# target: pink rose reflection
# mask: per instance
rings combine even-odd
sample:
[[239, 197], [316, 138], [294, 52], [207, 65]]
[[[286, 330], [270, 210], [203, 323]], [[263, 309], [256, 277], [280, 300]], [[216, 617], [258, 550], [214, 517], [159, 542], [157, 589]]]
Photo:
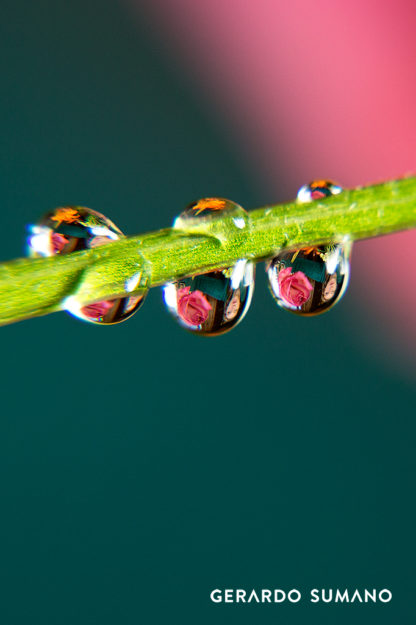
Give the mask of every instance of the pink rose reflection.
[[106, 300], [99, 302], [95, 303], [82, 307], [81, 312], [87, 317], [91, 319], [99, 319], [105, 316], [109, 310], [113, 307], [115, 301], [107, 301]]
[[63, 235], [59, 233], [53, 232], [51, 235], [51, 242], [53, 254], [56, 254], [60, 252], [65, 246], [68, 242], [68, 239]]
[[279, 293], [284, 302], [292, 306], [300, 307], [307, 302], [313, 290], [313, 287], [304, 273], [300, 271], [298, 271], [292, 274], [290, 266], [280, 271], [278, 275]]
[[321, 191], [317, 190], [313, 190], [311, 194], [312, 200], [316, 200], [325, 199], [325, 197], [328, 197]]
[[205, 296], [201, 291], [197, 290], [190, 292], [190, 287], [188, 286], [179, 289], [177, 293], [177, 312], [180, 318], [188, 325], [197, 326], [203, 323], [207, 320], [209, 312], [212, 308]]

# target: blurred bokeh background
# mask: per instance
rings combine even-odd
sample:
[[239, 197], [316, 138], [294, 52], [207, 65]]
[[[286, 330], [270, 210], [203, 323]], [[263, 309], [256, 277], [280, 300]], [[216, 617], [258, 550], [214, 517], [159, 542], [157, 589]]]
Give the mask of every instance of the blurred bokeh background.
[[[187, 334], [166, 315], [159, 290], [152, 290], [139, 314], [123, 325], [105, 328], [84, 324], [62, 313], [2, 328], [0, 449], [1, 553], [0, 622], [10, 625], [120, 625], [172, 623], [230, 624], [415, 623], [413, 575], [415, 509], [412, 497], [415, 472], [414, 373], [414, 233], [406, 233], [355, 245], [350, 288], [340, 305], [323, 317], [303, 320], [279, 310], [269, 294], [260, 264], [252, 307], [242, 324], [228, 335], [209, 340]], [[284, 2], [230, 3], [180, 0], [4, 2], [0, 26], [1, 90], [1, 178], [4, 236], [1, 260], [23, 255], [26, 225], [48, 209], [63, 204], [82, 204], [101, 211], [129, 234], [167, 226], [177, 212], [198, 196], [226, 196], [249, 208], [293, 198], [299, 186], [315, 177], [331, 177], [348, 186], [399, 176], [415, 169], [414, 10], [410, 2]], [[212, 588], [263, 588], [391, 588], [391, 604], [363, 605], [213, 605], [208, 598]]]

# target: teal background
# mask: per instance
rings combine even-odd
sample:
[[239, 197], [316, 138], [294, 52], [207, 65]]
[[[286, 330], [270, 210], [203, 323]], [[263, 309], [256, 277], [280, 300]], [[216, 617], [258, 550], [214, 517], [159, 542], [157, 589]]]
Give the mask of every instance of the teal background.
[[[0, 451], [0, 624], [13, 625], [253, 624], [351, 624], [415, 623], [416, 612], [413, 599], [415, 435], [413, 374], [396, 372], [383, 357], [383, 336], [375, 353], [364, 333], [372, 323], [354, 286], [354, 261], [351, 286], [341, 305], [326, 316], [304, 320], [278, 310], [268, 292], [261, 264], [251, 310], [236, 331], [210, 341], [185, 333], [164, 312], [159, 289], [153, 289], [141, 311], [130, 322], [107, 328], [84, 324], [62, 313], [2, 328]], [[3, 0], [0, 39], [2, 70], [1, 122], [2, 260], [23, 255], [26, 225], [52, 207], [66, 203], [87, 205], [105, 213], [127, 234], [165, 227], [186, 204], [200, 196], [227, 196], [248, 208], [294, 196], [282, 178], [279, 198], [251, 175], [227, 134], [160, 45], [157, 34], [119, 2], [70, 1], [11, 2]], [[299, 588], [306, 596], [298, 605], [215, 605], [208, 598], [213, 588]], [[391, 604], [313, 605], [305, 599], [310, 588], [390, 588], [394, 595]]]

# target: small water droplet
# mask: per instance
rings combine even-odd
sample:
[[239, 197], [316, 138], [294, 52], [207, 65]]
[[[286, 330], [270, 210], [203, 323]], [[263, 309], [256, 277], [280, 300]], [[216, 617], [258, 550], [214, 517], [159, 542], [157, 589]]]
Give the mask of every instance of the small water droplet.
[[197, 225], [201, 223], [200, 218], [202, 217], [208, 221], [220, 214], [232, 218], [235, 225], [239, 228], [245, 227], [245, 217], [248, 213], [238, 204], [225, 198], [202, 198], [189, 204], [177, 217], [174, 221], [173, 227], [180, 229], [185, 229]]
[[307, 203], [316, 200], [324, 199], [326, 197], [339, 194], [343, 190], [341, 186], [329, 180], [315, 180], [301, 187], [297, 194], [297, 201], [301, 203]]
[[[66, 206], [57, 208], [45, 214], [37, 223], [30, 227], [30, 235], [28, 239], [28, 252], [31, 257], [46, 257], [94, 248], [110, 243], [124, 236], [114, 223], [103, 215], [89, 208], [76, 206]], [[72, 314], [83, 320], [99, 324], [114, 324], [125, 320], [133, 315], [141, 306], [147, 293], [138, 295], [122, 297], [96, 302], [86, 305], [81, 305], [75, 296], [67, 297], [64, 303], [64, 308]], [[136, 280], [135, 284], [129, 283], [130, 288], [125, 287], [129, 292], [135, 289], [140, 280], [140, 274], [135, 274], [131, 280]]]
[[210, 215], [225, 211], [232, 210], [238, 206], [238, 204], [224, 198], [203, 198], [190, 203], [179, 216], [179, 218], [190, 218], [192, 219], [197, 217]]
[[[279, 306], [293, 313], [305, 316], [317, 315], [330, 309], [342, 296], [347, 286], [349, 278], [349, 256], [351, 249], [351, 245], [348, 241], [344, 243], [326, 244], [295, 249], [284, 250], [271, 261], [267, 268], [270, 289]], [[302, 203], [312, 202], [341, 192], [342, 188], [331, 181], [323, 180], [317, 180], [301, 187], [297, 196], [297, 200]]]
[[[175, 282], [166, 284], [163, 289], [164, 301], [167, 309], [179, 323], [189, 331], [206, 336], [220, 335], [232, 329], [241, 321], [249, 308], [254, 288], [255, 267], [253, 262], [241, 259], [232, 267], [219, 271], [213, 271], [204, 274], [182, 279]], [[188, 220], [193, 222], [200, 217], [214, 214], [220, 211], [229, 211], [233, 214], [237, 213], [238, 217], [232, 219], [238, 228], [245, 227], [245, 219], [241, 215], [247, 214], [237, 203], [221, 198], [204, 198], [189, 205], [174, 222], [176, 226], [184, 226]]]

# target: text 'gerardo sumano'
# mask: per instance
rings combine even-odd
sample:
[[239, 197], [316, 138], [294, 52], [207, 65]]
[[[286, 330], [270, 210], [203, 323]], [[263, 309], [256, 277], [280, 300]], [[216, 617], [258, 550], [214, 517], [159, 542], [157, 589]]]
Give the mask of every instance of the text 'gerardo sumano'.
[[270, 603], [274, 603], [278, 604], [283, 602], [296, 603], [303, 601], [308, 601], [312, 603], [388, 603], [392, 600], [392, 592], [387, 588], [379, 589], [351, 589], [345, 588], [341, 589], [335, 588], [318, 589], [314, 588], [305, 592], [295, 588], [287, 590], [279, 589], [217, 589], [210, 591], [210, 598], [213, 603], [237, 603], [241, 604], [250, 603], [257, 603], [261, 604]]

